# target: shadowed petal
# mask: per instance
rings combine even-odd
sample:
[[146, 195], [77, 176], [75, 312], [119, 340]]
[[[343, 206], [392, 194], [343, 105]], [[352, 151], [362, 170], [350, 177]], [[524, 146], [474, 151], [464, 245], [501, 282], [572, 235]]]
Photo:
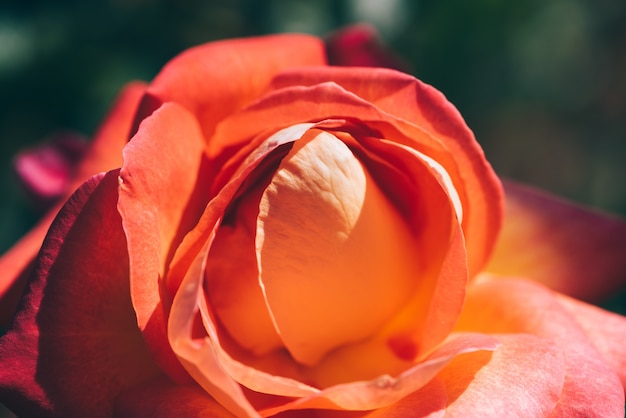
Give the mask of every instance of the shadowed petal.
[[578, 299], [590, 301], [599, 299], [626, 285], [626, 221], [571, 203], [530, 187], [506, 180], [505, 184], [506, 200], [506, 213], [505, 222], [493, 256], [485, 271], [508, 276], [523, 276], [538, 281], [557, 291]]
[[109, 417], [112, 411], [112, 402], [119, 392], [155, 375], [159, 371], [150, 358], [142, 340], [131, 304], [126, 245], [120, 218], [116, 210], [117, 196], [117, 170], [93, 178], [84, 184], [68, 201], [53, 224], [37, 259], [26, 295], [9, 331], [0, 341], [0, 398], [22, 416], [76, 417]]

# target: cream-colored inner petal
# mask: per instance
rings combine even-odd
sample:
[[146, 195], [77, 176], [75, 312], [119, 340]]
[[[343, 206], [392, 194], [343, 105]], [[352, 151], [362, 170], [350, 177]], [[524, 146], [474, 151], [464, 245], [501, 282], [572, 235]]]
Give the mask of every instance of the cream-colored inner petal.
[[329, 133], [321, 131], [316, 137], [298, 140], [283, 160], [261, 198], [257, 223], [256, 246], [260, 283], [271, 318], [284, 344], [296, 361], [313, 366], [331, 349], [372, 336], [403, 307], [416, 287], [419, 279], [419, 263], [415, 240], [405, 222], [363, 166], [344, 143]]

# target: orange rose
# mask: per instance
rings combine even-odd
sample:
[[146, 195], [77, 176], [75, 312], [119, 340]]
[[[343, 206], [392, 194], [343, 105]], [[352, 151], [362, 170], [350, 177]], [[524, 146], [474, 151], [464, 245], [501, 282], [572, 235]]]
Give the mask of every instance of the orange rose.
[[[626, 319], [559, 294], [526, 278], [548, 281], [557, 288], [585, 290], [585, 279], [598, 281], [608, 290], [624, 272], [624, 223], [565, 205], [516, 185], [507, 185], [508, 217], [494, 257], [489, 261], [502, 223], [503, 197], [501, 185], [458, 112], [438, 91], [405, 74], [390, 69], [327, 67], [321, 41], [302, 34], [215, 42], [189, 50], [170, 62], [149, 86], [135, 85], [125, 92], [99, 134], [75, 181], [99, 170], [111, 170], [88, 178], [64, 204], [41, 243], [48, 219], [0, 260], [3, 289], [9, 289], [3, 305], [22, 299], [8, 331], [0, 341], [0, 400], [23, 416], [93, 417], [252, 416], [383, 416], [549, 416], [622, 416], [626, 375]], [[579, 273], [569, 268], [561, 248], [576, 249], [576, 263], [591, 263], [601, 251], [604, 263]], [[579, 220], [596, 229], [572, 243]], [[571, 272], [572, 286], [562, 280]], [[28, 280], [23, 297], [19, 285]]]

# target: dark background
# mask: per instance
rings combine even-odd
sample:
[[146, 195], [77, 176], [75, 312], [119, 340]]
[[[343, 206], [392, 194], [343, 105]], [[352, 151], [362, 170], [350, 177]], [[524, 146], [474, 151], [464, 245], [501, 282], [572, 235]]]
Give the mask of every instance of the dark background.
[[626, 2], [622, 0], [529, 0], [518, 2], [488, 0], [460, 1], [371, 0], [367, 1], [309, 0], [162, 1], [152, 0], [99, 0], [89, 1], [16, 0], [2, 2], [0, 12], [0, 252], [8, 248], [39, 216], [19, 189], [12, 172], [12, 157], [21, 149], [41, 141], [56, 131], [73, 130], [90, 136], [121, 86], [132, 79], [150, 80], [169, 59], [187, 47], [216, 39], [290, 31], [299, 31], [324, 35], [350, 22], [369, 21], [378, 27], [386, 43], [409, 63], [410, 72], [444, 92], [465, 117], [499, 174], [531, 183], [577, 201], [625, 216], [626, 212]]

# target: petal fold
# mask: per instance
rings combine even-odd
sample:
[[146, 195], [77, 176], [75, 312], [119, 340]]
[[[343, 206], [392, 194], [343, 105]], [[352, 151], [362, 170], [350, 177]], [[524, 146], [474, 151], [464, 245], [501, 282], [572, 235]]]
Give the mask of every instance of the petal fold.
[[[458, 357], [464, 354], [482, 351], [489, 352], [497, 348], [500, 344], [498, 339], [486, 334], [455, 334], [422, 362], [415, 365], [396, 376], [382, 375], [374, 379], [366, 381], [358, 381], [332, 386], [310, 396], [304, 397], [278, 407], [262, 411], [263, 416], [269, 416], [286, 410], [315, 408], [324, 409], [351, 410], [371, 410], [390, 406], [411, 394], [427, 386], [444, 367]], [[436, 403], [442, 403], [446, 395], [439, 391]]]

